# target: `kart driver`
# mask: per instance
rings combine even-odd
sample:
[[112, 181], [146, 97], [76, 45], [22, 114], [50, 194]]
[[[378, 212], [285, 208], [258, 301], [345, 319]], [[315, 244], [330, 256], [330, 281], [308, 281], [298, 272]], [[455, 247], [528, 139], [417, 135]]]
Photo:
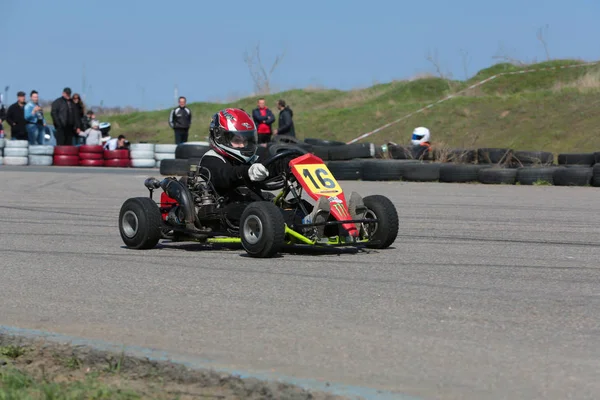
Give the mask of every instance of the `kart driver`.
[[418, 127], [414, 129], [411, 139], [411, 142], [413, 146], [412, 153], [413, 151], [413, 158], [421, 160], [426, 158], [431, 150], [430, 133], [429, 129], [425, 127]]
[[263, 181], [269, 176], [269, 172], [265, 166], [259, 163], [255, 163], [257, 146], [257, 131], [253, 120], [244, 110], [228, 108], [213, 115], [209, 128], [209, 141], [211, 148], [201, 159], [200, 165], [210, 170], [210, 180], [219, 195], [229, 197], [234, 195], [233, 191], [240, 186], [244, 186], [253, 182]]
[[[214, 114], [209, 125], [209, 141], [211, 149], [204, 154], [200, 162], [200, 166], [206, 168], [210, 174], [208, 178], [219, 195], [227, 198], [226, 213], [229, 219], [239, 220], [245, 207], [249, 202], [259, 200], [268, 200], [274, 197], [271, 193], [258, 190], [259, 193], [251, 191], [245, 194], [240, 191], [240, 187], [252, 187], [253, 183], [264, 181], [270, 174], [268, 169], [262, 164], [257, 162], [258, 135], [256, 126], [251, 116], [242, 109], [228, 108]], [[310, 214], [311, 219], [315, 217], [322, 207], [315, 207]], [[207, 175], [205, 171], [200, 171], [203, 175]]]

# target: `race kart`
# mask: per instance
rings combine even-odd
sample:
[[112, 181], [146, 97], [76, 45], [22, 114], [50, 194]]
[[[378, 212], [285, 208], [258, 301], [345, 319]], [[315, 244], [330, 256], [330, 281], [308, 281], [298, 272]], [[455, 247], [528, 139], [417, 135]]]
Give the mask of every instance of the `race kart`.
[[[230, 203], [216, 191], [210, 181], [210, 171], [200, 165], [191, 164], [188, 175], [180, 178], [170, 177], [160, 180], [151, 177], [144, 181], [150, 193], [149, 197], [137, 197], [126, 200], [120, 209], [119, 228], [122, 239], [127, 247], [135, 249], [147, 249], [155, 247], [162, 238], [174, 241], [197, 241], [203, 243], [241, 243], [247, 254], [253, 257], [265, 258], [274, 256], [288, 245], [295, 246], [350, 246], [383, 249], [389, 247], [396, 239], [399, 227], [398, 215], [394, 204], [385, 196], [373, 195], [362, 198], [357, 192], [352, 192], [348, 200], [339, 184], [321, 159], [303, 149], [294, 147], [277, 152], [262, 163], [272, 172], [267, 180], [241, 188], [239, 192], [249, 199], [244, 203]], [[153, 192], [157, 189], [162, 189], [160, 202], [153, 201]], [[302, 198], [303, 192], [315, 201], [314, 205]]]

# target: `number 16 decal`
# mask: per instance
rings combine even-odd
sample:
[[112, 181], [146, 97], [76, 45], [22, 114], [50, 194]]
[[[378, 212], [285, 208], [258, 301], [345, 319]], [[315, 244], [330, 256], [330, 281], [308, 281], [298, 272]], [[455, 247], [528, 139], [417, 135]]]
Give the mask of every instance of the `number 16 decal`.
[[[317, 168], [314, 172], [318, 180], [323, 187], [331, 189], [336, 187], [336, 183], [332, 179], [323, 177], [329, 175], [327, 171], [322, 168]], [[316, 189], [320, 189], [320, 187], [315, 180], [309, 168], [303, 168], [303, 176], [310, 179], [313, 185]]]

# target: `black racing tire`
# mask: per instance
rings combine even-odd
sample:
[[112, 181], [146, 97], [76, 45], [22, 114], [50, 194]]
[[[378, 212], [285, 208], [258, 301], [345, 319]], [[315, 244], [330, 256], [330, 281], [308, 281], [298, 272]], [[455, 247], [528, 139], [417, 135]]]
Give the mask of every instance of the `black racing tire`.
[[565, 166], [566, 165], [583, 165], [591, 167], [595, 162], [595, 153], [562, 153], [558, 155], [557, 161], [559, 165]]
[[439, 175], [439, 181], [447, 183], [460, 183], [477, 182], [479, 178], [478, 174], [481, 169], [487, 168], [491, 168], [491, 165], [469, 164], [463, 164], [445, 163], [440, 166]]
[[354, 160], [342, 161], [330, 161], [326, 163], [328, 168], [336, 179], [340, 181], [351, 180], [361, 180], [362, 176], [363, 160], [359, 159]]
[[367, 160], [369, 159], [363, 161], [362, 166], [362, 179], [365, 181], [400, 181], [402, 178], [409, 164], [419, 163], [415, 160], [393, 160], [389, 159], [375, 160]]
[[330, 160], [329, 159], [329, 150], [330, 146], [319, 146], [313, 145], [311, 148], [310, 152], [324, 161]]
[[268, 157], [272, 157], [279, 153], [283, 151], [290, 150], [297, 150], [305, 154], [309, 153], [310, 150], [303, 146], [293, 144], [283, 143], [279, 143], [268, 146], [267, 151], [268, 149]]
[[595, 164], [592, 169], [592, 186], [596, 187], [600, 187], [600, 164]]
[[586, 186], [592, 184], [593, 172], [593, 167], [588, 167], [568, 168], [560, 167], [555, 170], [553, 177], [553, 184], [556, 186]]
[[161, 161], [159, 169], [160, 174], [164, 176], [178, 176], [187, 175], [189, 168], [189, 159], [166, 159]]
[[354, 143], [349, 145], [341, 146], [331, 146], [328, 153], [329, 155], [329, 160], [336, 161], [348, 160], [360, 158], [375, 158], [375, 145], [371, 143]]
[[178, 159], [201, 158], [206, 152], [210, 150], [210, 146], [207, 144], [191, 143], [188, 142], [180, 144], [176, 147], [175, 154], [175, 158]]
[[147, 197], [137, 197], [126, 200], [121, 207], [119, 215], [119, 229], [121, 237], [126, 246], [133, 249], [149, 249], [155, 247], [162, 236], [161, 227], [162, 219], [159, 207], [153, 200]]
[[245, 207], [240, 220], [239, 233], [243, 247], [249, 256], [257, 258], [268, 258], [272, 257], [278, 253], [284, 244], [285, 236], [285, 222], [280, 209], [271, 202], [265, 201], [261, 201], [251, 203]]
[[478, 148], [477, 151], [477, 159], [479, 164], [498, 164], [503, 165], [511, 162], [512, 154], [512, 149], [502, 148]]
[[540, 183], [544, 183], [548, 184], [553, 185], [554, 183], [553, 177], [554, 173], [559, 167], [525, 167], [517, 169], [516, 182], [521, 185], [532, 185]]
[[283, 134], [281, 135], [272, 135], [270, 143], [281, 144], [298, 144], [302, 142], [294, 136]]
[[516, 179], [517, 173], [517, 169], [507, 168], [484, 168], [479, 170], [478, 175], [479, 182], [485, 184], [514, 184]]
[[407, 164], [402, 175], [402, 180], [406, 181], [419, 182], [430, 182], [439, 180], [440, 172], [440, 168], [441, 164], [432, 162], [416, 162]]
[[517, 167], [527, 166], [531, 165], [542, 166], [547, 166], [552, 165], [554, 160], [554, 156], [552, 152], [534, 151], [514, 151], [512, 158], [512, 164]]
[[346, 145], [346, 143], [338, 141], [333, 141], [321, 139], [313, 138], [306, 138], [305, 137], [304, 142], [314, 146], [339, 146]]
[[366, 243], [366, 247], [376, 249], [383, 249], [387, 248], [396, 240], [399, 229], [399, 219], [397, 211], [394, 205], [389, 198], [381, 195], [372, 195], [363, 198], [363, 202], [367, 210], [364, 218], [374, 218], [378, 220], [374, 233], [370, 239], [370, 241]]

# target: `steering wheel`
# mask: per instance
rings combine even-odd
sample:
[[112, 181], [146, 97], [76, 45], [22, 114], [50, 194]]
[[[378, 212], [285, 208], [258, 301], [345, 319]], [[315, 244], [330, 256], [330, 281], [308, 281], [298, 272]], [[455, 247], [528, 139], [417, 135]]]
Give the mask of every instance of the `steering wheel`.
[[[308, 153], [308, 151], [298, 146], [286, 146], [282, 146], [274, 150], [275, 154], [263, 162], [263, 165], [269, 169], [270, 173], [277, 172], [273, 177], [257, 183], [257, 186], [264, 190], [269, 190], [269, 191], [282, 189], [286, 184], [285, 174], [289, 169], [289, 162], [292, 159]], [[268, 167], [272, 165], [276, 168], [268, 168]], [[280, 165], [275, 165], [278, 161]]]

